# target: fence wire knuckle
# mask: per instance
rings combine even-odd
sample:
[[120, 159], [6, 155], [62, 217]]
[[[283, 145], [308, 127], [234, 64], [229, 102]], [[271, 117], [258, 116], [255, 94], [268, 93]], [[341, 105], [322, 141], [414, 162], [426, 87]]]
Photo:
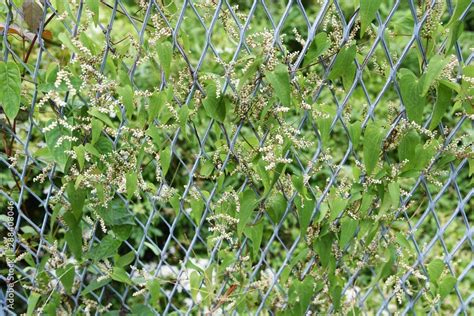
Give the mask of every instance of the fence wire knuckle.
[[[187, 176], [177, 212], [170, 216], [156, 203], [152, 194], [144, 193], [151, 210], [145, 220], [134, 216], [133, 221], [142, 232], [141, 236], [124, 242], [123, 247], [134, 256], [131, 265], [156, 277], [172, 275], [175, 282], [159, 290], [165, 302], [158, 314], [194, 315], [199, 308], [190, 288], [183, 286], [182, 280], [189, 278], [189, 266], [196, 264], [196, 252], [207, 257], [200, 264], [204, 270], [220, 260], [218, 253], [223, 242], [209, 243], [208, 218], [214, 214], [213, 206], [219, 198], [217, 179], [210, 181], [210, 189], [203, 193], [197, 180], [201, 162], [212, 158], [208, 145], [216, 128], [224, 134], [227, 151], [216, 171], [223, 172], [237, 158], [238, 142], [244, 141], [243, 128], [252, 130], [260, 148], [264, 147], [270, 131], [258, 131], [250, 122], [238, 121], [232, 129], [211, 119], [207, 126], [199, 132], [190, 122], [187, 126], [200, 146], [186, 156], [180, 148], [181, 129], [166, 134], [171, 154], [177, 165]], [[129, 9], [130, 0], [102, 0], [98, 3], [110, 18], [99, 22], [98, 26], [104, 38], [99, 72], [105, 74], [107, 59], [115, 51], [114, 35], [125, 23], [136, 39], [139, 49], [145, 49], [145, 38], [153, 27], [149, 24], [155, 13], [170, 30], [174, 54], [186, 63], [192, 83], [184, 99], [173, 96], [181, 106], [190, 104], [195, 93], [206, 93], [199, 79], [208, 60], [212, 58], [222, 63], [222, 49], [213, 36], [219, 27], [220, 13], [226, 10], [230, 23], [234, 23], [238, 34], [231, 61], [237, 61], [240, 55], [252, 51], [248, 36], [257, 11], [263, 11], [265, 27], [273, 34], [273, 46], [283, 51], [282, 34], [289, 20], [296, 15], [303, 21], [298, 27], [307, 35], [298, 56], [288, 66], [292, 78], [303, 65], [303, 60], [331, 6], [343, 27], [339, 47], [345, 46], [359, 20], [359, 10], [347, 17], [340, 0], [313, 1], [321, 5], [318, 11], [310, 10], [312, 1], [288, 0], [275, 15], [274, 1], [247, 0], [246, 18], [240, 17], [232, 1], [214, 0], [214, 11], [205, 19], [196, 1], [176, 1], [177, 17], [171, 21], [163, 8], [165, 1], [149, 0], [139, 19]], [[432, 193], [427, 180], [429, 173], [422, 172], [400, 201], [401, 211], [396, 215], [407, 223], [408, 231], [407, 239], [412, 244], [417, 260], [398, 281], [405, 303], [401, 315], [414, 313], [416, 304], [424, 294], [422, 290], [411, 293], [409, 281], [414, 269], [428, 275], [425, 266], [435, 253], [441, 253], [447, 268], [458, 279], [454, 290], [458, 301], [450, 302], [458, 314], [467, 315], [474, 310], [473, 274], [474, 260], [460, 271], [456, 264], [461, 248], [474, 251], [472, 220], [472, 190], [460, 189], [460, 181], [471, 181], [466, 175], [469, 164], [468, 157], [446, 165], [448, 175], [437, 191]], [[375, 35], [362, 60], [354, 60], [355, 77], [342, 99], [336, 96], [335, 87], [316, 86], [311, 97], [314, 103], [320, 102], [324, 88], [331, 96], [331, 100], [337, 109], [330, 125], [330, 132], [341, 126], [349, 142], [336, 166], [325, 166], [328, 176], [327, 185], [319, 192], [309, 186], [308, 191], [315, 201], [315, 207], [310, 219], [315, 219], [332, 188], [337, 187], [350, 160], [361, 161], [354, 152], [348, 125], [344, 115], [355, 93], [362, 93], [368, 108], [362, 121], [362, 129], [376, 119], [375, 113], [389, 90], [394, 90], [403, 109], [398, 74], [411, 49], [416, 48], [425, 69], [428, 64], [421, 31], [428, 18], [429, 8], [422, 16], [417, 15], [416, 1], [393, 0], [388, 15], [377, 13], [373, 22]], [[42, 170], [47, 164], [35, 156], [30, 147], [33, 133], [45, 136], [33, 115], [40, 99], [38, 81], [45, 62], [52, 59], [48, 42], [40, 36], [36, 37], [35, 52], [27, 63], [11, 46], [7, 34], [15, 15], [21, 11], [12, 0], [6, 0], [8, 9], [1, 33], [3, 61], [16, 61], [24, 71], [23, 78], [35, 86], [32, 100], [26, 111], [28, 118], [27, 129], [20, 133], [3, 124], [0, 132], [11, 138], [24, 160], [22, 164], [12, 163], [4, 152], [0, 153], [0, 172], [15, 180], [19, 194], [14, 195], [2, 184], [0, 191], [1, 205], [11, 205], [15, 213], [14, 227], [17, 234], [23, 226], [30, 226], [37, 236], [36, 248], [21, 239], [15, 239], [14, 248], [17, 253], [27, 252], [39, 267], [45, 255], [44, 248], [54, 246], [47, 237], [55, 214], [49, 205], [53, 194], [59, 190], [56, 165], [47, 172], [43, 193], [31, 188], [30, 169]], [[251, 286], [263, 272], [270, 276], [266, 290], [256, 292], [257, 309], [245, 311], [250, 314], [276, 314], [268, 298], [275, 292], [282, 293], [286, 286], [280, 278], [298, 253], [298, 246], [306, 241], [299, 235], [288, 238], [285, 224], [296, 219], [293, 209], [298, 191], [287, 196], [282, 187], [281, 192], [287, 200], [287, 205], [279, 221], [274, 221], [266, 212], [256, 212], [250, 224], [257, 224], [263, 219], [272, 224], [272, 232], [263, 241], [249, 275], [248, 283], [240, 292], [252, 291]], [[346, 278], [341, 297], [351, 297], [364, 314], [392, 315], [391, 307], [399, 294], [392, 290], [384, 292], [381, 281], [364, 288], [353, 287], [363, 273], [375, 276], [376, 272], [350, 268], [341, 264], [340, 271]], [[408, 7], [413, 19], [413, 29], [399, 55], [393, 57], [387, 37], [388, 29], [401, 6]], [[131, 284], [119, 289], [108, 283], [100, 290], [89, 293], [99, 305], [106, 305], [111, 298], [120, 303], [125, 311], [133, 310], [128, 299], [141, 288]], [[381, 89], [373, 93], [364, 81], [367, 67], [377, 51], [385, 58], [389, 71]], [[85, 312], [80, 305], [81, 293], [102, 271], [93, 265], [75, 270], [79, 280], [78, 291], [69, 297], [73, 312]], [[310, 163], [321, 163], [324, 152], [320, 132], [305, 112], [295, 124], [298, 130], [311, 129], [315, 144]], [[202, 50], [190, 57], [180, 38], [189, 19], [198, 20], [193, 26], [203, 35], [193, 39]], [[200, 220], [196, 222], [184, 207], [184, 200], [192, 194], [191, 190], [196, 191], [204, 206]], [[78, 36], [86, 11], [82, 0], [72, 22], [60, 22], [71, 36]], [[446, 148], [463, 131], [461, 126], [470, 120], [465, 115], [457, 117], [440, 148]], [[43, 2], [43, 15], [38, 34], [46, 30], [45, 22], [50, 15], [59, 15], [55, 0]], [[293, 158], [303, 177], [311, 172], [298, 151], [290, 147], [284, 156]], [[14, 265], [15, 273], [34, 285], [38, 276], [19, 262]], [[411, 218], [403, 209], [420, 196], [420, 191], [427, 203]], [[242, 261], [250, 240], [245, 236], [232, 252], [236, 262]], [[323, 81], [327, 79], [336, 62], [337, 54], [321, 61]], [[232, 278], [225, 278], [216, 291], [216, 298], [225, 297], [234, 284]], [[128, 127], [124, 119], [114, 136], [106, 135], [115, 149]], [[140, 59], [138, 55], [132, 62], [124, 65], [132, 82], [139, 69]], [[474, 53], [463, 59], [461, 42], [455, 42], [454, 54], [461, 63], [470, 65]], [[16, 304], [28, 304], [28, 291], [15, 286]], [[158, 243], [150, 234], [158, 220], [164, 231], [163, 242]], [[25, 202], [25, 197], [44, 213], [39, 220], [32, 217]], [[221, 93], [237, 94], [237, 87], [226, 77]], [[450, 199], [456, 199], [456, 209], [444, 210], [440, 203], [448, 194]], [[456, 221], [465, 231], [457, 237], [450, 235], [448, 228]], [[386, 140], [401, 123], [405, 116], [401, 113], [386, 132]], [[125, 195], [116, 193], [131, 215], [134, 206]], [[0, 303], [6, 314], [14, 315], [15, 311], [5, 308], [5, 288], [1, 287]], [[316, 259], [312, 258], [302, 270], [301, 279], [310, 273]], [[87, 246], [90, 252], [95, 242], [102, 242], [92, 225], [93, 235]], [[244, 177], [239, 192], [252, 188], [252, 179]], [[472, 19], [472, 2], [458, 19]], [[165, 180], [157, 187], [158, 195], [172, 185]], [[447, 0], [446, 5], [451, 15], [454, 10], [452, 1]], [[151, 250], [155, 253], [153, 259], [145, 258], [144, 253]], [[150, 293], [145, 293], [145, 306], [151, 301]], [[271, 262], [277, 255], [282, 262], [277, 265]], [[59, 118], [64, 115], [64, 108], [57, 108]], [[198, 285], [201, 290], [206, 286], [203, 278]], [[64, 257], [68, 248], [64, 245], [60, 251]], [[213, 302], [216, 308], [223, 307], [221, 301]], [[222, 309], [223, 315], [238, 313]], [[432, 0], [428, 7], [432, 9], [438, 1]], [[432, 160], [438, 159], [442, 153], [440, 149]], [[6, 276], [0, 274], [0, 280], [6, 284]], [[261, 80], [252, 93], [257, 95]], [[159, 162], [154, 160], [149, 163], [155, 167]], [[375, 310], [365, 310], [369, 303]], [[8, 225], [2, 221], [4, 232]], [[58, 275], [50, 275], [59, 282]], [[431, 229], [425, 229], [429, 221]]]

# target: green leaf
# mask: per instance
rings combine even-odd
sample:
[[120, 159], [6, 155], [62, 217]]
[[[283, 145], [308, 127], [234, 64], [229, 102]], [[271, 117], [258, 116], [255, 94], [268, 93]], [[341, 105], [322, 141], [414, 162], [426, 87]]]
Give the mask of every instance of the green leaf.
[[0, 62], [0, 102], [8, 119], [13, 121], [19, 112], [20, 104], [21, 80], [20, 75], [20, 71], [16, 63], [12, 62]]
[[95, 144], [101, 135], [103, 128], [104, 125], [100, 120], [93, 118], [91, 122], [92, 129], [91, 134], [91, 143], [94, 144]]
[[186, 123], [188, 119], [189, 111], [188, 106], [184, 104], [179, 110], [178, 113], [181, 130], [185, 135], [186, 129]]
[[110, 235], [106, 235], [100, 242], [91, 249], [87, 255], [87, 258], [92, 259], [98, 261], [102, 259], [111, 257], [116, 254], [121, 244], [120, 240], [116, 239]]
[[106, 285], [112, 281], [108, 278], [98, 281], [97, 280], [97, 279], [92, 280], [92, 281], [87, 287], [82, 290], [81, 295], [84, 296], [92, 292], [97, 289], [104, 287]]
[[323, 267], [327, 267], [329, 265], [330, 261], [333, 256], [332, 253], [332, 249], [333, 235], [331, 234], [327, 234], [319, 238], [315, 239], [313, 246], [314, 250], [318, 254], [320, 262]]
[[351, 138], [351, 140], [353, 144], [353, 150], [357, 150], [360, 141], [361, 131], [361, 121], [354, 121], [349, 127], [349, 134]]
[[122, 268], [117, 266], [114, 266], [112, 271], [111, 275], [110, 275], [113, 280], [130, 285], [132, 284], [131, 280], [129, 276], [126, 271]]
[[117, 255], [117, 259], [115, 260], [115, 264], [120, 267], [124, 267], [130, 264], [135, 258], [135, 252], [133, 251], [131, 251], [124, 255]]
[[387, 253], [389, 257], [388, 259], [385, 263], [379, 266], [377, 276], [373, 281], [373, 285], [374, 284], [379, 280], [383, 280], [390, 275], [393, 275], [392, 270], [395, 262], [396, 256], [396, 250], [394, 246], [389, 246], [386, 250], [386, 255]]
[[336, 115], [337, 110], [335, 106], [327, 104], [323, 104], [318, 108], [322, 115], [318, 115], [315, 119], [320, 136], [321, 140], [323, 146], [328, 145], [330, 140], [331, 124], [333, 120]]
[[331, 287], [330, 292], [331, 299], [333, 304], [336, 311], [339, 311], [341, 307], [342, 288], [341, 286], [337, 285], [338, 286]]
[[203, 278], [202, 275], [195, 271], [192, 271], [190, 275], [190, 285], [191, 295], [194, 301], [198, 300], [197, 299], [197, 294], [198, 296], [200, 284]]
[[130, 171], [130, 172], [126, 174], [126, 184], [127, 198], [130, 199], [132, 198], [137, 188], [138, 181], [137, 174], [136, 172], [132, 171]]
[[439, 259], [434, 259], [428, 264], [427, 269], [429, 278], [431, 282], [437, 283], [437, 282], [443, 271], [445, 266], [443, 260]]
[[398, 207], [400, 203], [400, 187], [398, 183], [396, 182], [392, 182], [388, 184], [388, 188], [390, 196], [392, 207], [397, 208], [399, 208]]
[[287, 201], [283, 195], [282, 193], [278, 192], [268, 200], [268, 204], [266, 208], [267, 211], [270, 217], [274, 223], [278, 223], [281, 219], [286, 209], [287, 205]]
[[73, 264], [69, 264], [62, 268], [58, 268], [57, 273], [58, 271], [59, 278], [65, 289], [68, 294], [71, 294], [72, 287], [74, 282], [75, 273], [75, 269]]
[[161, 167], [163, 174], [165, 177], [169, 169], [171, 161], [171, 151], [170, 147], [165, 147], [160, 153], [160, 161]]
[[246, 226], [250, 221], [254, 210], [256, 206], [257, 202], [255, 194], [251, 189], [249, 189], [241, 193], [240, 200], [240, 210], [238, 214], [238, 219], [239, 221], [237, 225], [237, 233], [239, 237], [241, 236], [243, 231]]
[[448, 109], [451, 104], [452, 90], [448, 87], [442, 83], [439, 83], [437, 91], [437, 99], [435, 104], [431, 121], [429, 127], [430, 131], [437, 127], [446, 113]]
[[147, 287], [150, 293], [150, 302], [152, 305], [153, 306], [158, 306], [159, 299], [161, 295], [160, 288], [161, 288], [160, 283], [158, 280], [154, 279], [153, 280], [149, 280], [147, 283]]
[[244, 227], [244, 233], [252, 242], [252, 250], [254, 257], [258, 257], [259, 253], [260, 246], [262, 241], [263, 231], [263, 221], [260, 221], [258, 224]]
[[404, 106], [405, 106], [406, 112], [408, 119], [417, 123], [420, 124], [422, 123], [423, 115], [423, 111], [425, 103], [425, 98], [421, 96], [421, 86], [418, 81], [417, 77], [411, 71], [407, 69], [401, 69], [400, 72], [401, 74], [399, 82], [400, 90]]
[[438, 78], [442, 71], [445, 66], [449, 60], [440, 55], [436, 55], [430, 59], [428, 66], [425, 73], [423, 75], [420, 80], [421, 88], [421, 96], [425, 96], [433, 82]]
[[20, 8], [22, 5], [24, 1], [25, 0], [13, 0], [13, 2], [17, 8]]
[[367, 174], [371, 175], [377, 164], [377, 162], [382, 151], [382, 142], [384, 137], [385, 131], [379, 123], [375, 123], [371, 121], [367, 126], [364, 135], [363, 156]]
[[343, 218], [341, 222], [341, 231], [339, 241], [339, 245], [342, 250], [352, 238], [353, 238], [358, 226], [358, 221], [351, 218]]
[[80, 226], [76, 225], [77, 226], [69, 227], [69, 229], [65, 234], [65, 239], [70, 250], [74, 256], [77, 260], [80, 260], [82, 256], [82, 230]]
[[307, 276], [303, 281], [296, 280], [294, 284], [290, 289], [290, 295], [294, 293], [292, 297], [294, 301], [295, 307], [292, 312], [297, 315], [305, 315], [306, 310], [310, 305], [314, 290], [314, 280], [311, 276]]
[[354, 59], [356, 55], [356, 45], [350, 45], [352, 46], [342, 48], [337, 55], [336, 59], [328, 77], [331, 80], [333, 80], [344, 75], [348, 73], [348, 69], [354, 69]]
[[398, 149], [398, 156], [400, 162], [406, 160], [410, 162], [414, 162], [416, 158], [416, 147], [421, 141], [420, 137], [415, 129], [410, 129], [402, 138], [399, 144]]
[[[315, 201], [313, 200], [307, 200], [303, 197], [298, 197], [296, 201], [297, 201], [298, 217], [300, 228], [300, 233], [302, 236], [306, 236], [307, 229], [310, 223], [312, 213], [315, 207]], [[303, 201], [304, 205], [302, 207], [302, 203]]]
[[29, 316], [33, 315], [33, 314], [35, 311], [36, 306], [41, 296], [41, 294], [37, 293], [32, 291], [28, 298], [27, 305], [27, 310], [26, 315]]
[[98, 214], [104, 221], [106, 225], [114, 226], [117, 225], [134, 225], [133, 216], [128, 210], [124, 203], [119, 199], [113, 199], [109, 204], [108, 208], [100, 207], [96, 209]]
[[108, 125], [109, 127], [114, 128], [116, 128], [115, 127], [109, 116], [104, 113], [100, 112], [97, 108], [90, 108], [88, 112], [91, 116], [95, 117]]
[[122, 101], [126, 111], [127, 118], [130, 120], [134, 112], [134, 92], [131, 86], [127, 85], [126, 86], [117, 88], [117, 91], [122, 98]]
[[71, 41], [69, 33], [65, 32], [63, 32], [58, 35], [58, 39], [60, 40], [62, 44], [73, 52], [75, 53], [79, 53], [79, 51]]
[[380, 6], [382, 2], [381, 0], [360, 0], [360, 11], [361, 31], [360, 29], [361, 38], [364, 34], [366, 29], [375, 17], [376, 17], [376, 13]]
[[173, 55], [173, 45], [168, 41], [162, 41], [164, 42], [159, 42], [157, 45], [158, 56], [160, 64], [165, 74], [165, 78], [166, 80], [169, 78], [171, 70], [172, 59]]
[[[70, 140], [66, 139], [61, 142], [59, 141], [61, 137], [66, 136], [71, 136], [71, 131], [65, 128], [61, 125], [57, 124], [57, 126], [49, 130], [45, 133], [46, 143], [49, 151], [53, 157], [58, 166], [61, 171], [63, 171], [69, 158], [69, 156], [66, 152], [71, 149], [71, 144]], [[50, 126], [53, 122], [51, 119], [46, 126]]]
[[306, 55], [304, 59], [303, 66], [305, 66], [312, 63], [327, 50], [330, 46], [330, 42], [326, 33], [322, 32], [316, 35], [313, 40], [307, 51]]
[[155, 93], [151, 96], [149, 101], [148, 116], [148, 123], [154, 122], [152, 121], [157, 118], [167, 101], [166, 91], [161, 91], [156, 93]]
[[243, 86], [247, 83], [248, 80], [255, 77], [259, 68], [262, 64], [264, 60], [262, 56], [257, 56], [259, 57], [255, 57], [249, 67], [247, 67], [246, 71], [242, 73], [241, 77], [239, 79], [238, 90], [241, 90]]
[[217, 97], [217, 88], [215, 83], [210, 83], [206, 88], [206, 97], [203, 101], [203, 105], [206, 112], [210, 117], [220, 122], [224, 122], [226, 115], [226, 103], [224, 100], [223, 96]]
[[448, 26], [449, 26], [454, 23], [458, 22], [458, 20], [470, 4], [471, 0], [457, 0], [456, 5], [456, 6], [452, 15], [451, 16], [450, 20], [447, 25]]
[[265, 76], [268, 81], [273, 89], [274, 92], [282, 104], [284, 106], [289, 107], [291, 104], [291, 86], [289, 74], [287, 65], [282, 64], [278, 64], [273, 71], [266, 71]]
[[93, 19], [95, 26], [97, 26], [99, 22], [99, 1], [95, 0], [86, 0], [86, 4], [91, 12], [93, 13]]
[[83, 145], [82, 144], [78, 146], [76, 146], [73, 148], [75, 153], [76, 153], [77, 160], [79, 164], [80, 170], [81, 171], [83, 170], [85, 161], [85, 149]]
[[444, 299], [454, 288], [457, 282], [457, 279], [454, 277], [450, 275], [449, 275], [445, 277], [439, 282], [439, 292], [441, 299]]
[[347, 199], [344, 199], [335, 195], [336, 194], [331, 194], [328, 201], [329, 207], [331, 211], [330, 215], [330, 219], [331, 221], [337, 218], [340, 213], [344, 210], [348, 203]]

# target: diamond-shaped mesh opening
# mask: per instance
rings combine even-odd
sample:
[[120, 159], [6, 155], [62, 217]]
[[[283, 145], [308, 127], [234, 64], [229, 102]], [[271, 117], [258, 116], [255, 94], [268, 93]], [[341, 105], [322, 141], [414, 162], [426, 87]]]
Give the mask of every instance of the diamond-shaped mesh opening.
[[[61, 304], [63, 313], [103, 313], [110, 308], [121, 314], [270, 313], [288, 308], [295, 313], [336, 311], [338, 294], [344, 312], [376, 314], [438, 312], [467, 314], [472, 306], [473, 226], [472, 177], [472, 118], [465, 114], [470, 104], [463, 100], [452, 105], [435, 126], [430, 126], [433, 108], [438, 101], [439, 84], [429, 88], [421, 123], [415, 126], [408, 123], [410, 98], [402, 94], [402, 68], [409, 68], [417, 77], [425, 70], [436, 43], [439, 54], [449, 45], [453, 46], [451, 61], [461, 60], [467, 66], [473, 59], [469, 22], [456, 40], [446, 32], [452, 13], [464, 22], [473, 20], [470, 7], [458, 13], [450, 0], [446, 4], [436, 1], [382, 3], [361, 35], [361, 10], [357, 3], [338, 1], [114, 1], [91, 2], [42, 1], [40, 30], [54, 29], [53, 40], [43, 33], [27, 51], [33, 33], [22, 33], [30, 27], [20, 16], [25, 9], [16, 6], [20, 1], [7, 1], [1, 24], [3, 58], [22, 64], [22, 107], [13, 125], [1, 111], [2, 140], [0, 158], [1, 207], [15, 211], [16, 254], [26, 253], [14, 266], [21, 282], [14, 286], [16, 300], [31, 303], [33, 292], [50, 297], [39, 311], [50, 312]], [[94, 187], [76, 179], [74, 190], [65, 186], [64, 166], [50, 147], [61, 148], [60, 136], [81, 134], [67, 129], [72, 120], [87, 127], [91, 120], [101, 120], [97, 144], [87, 150], [87, 162], [94, 160], [94, 146], [112, 153], [86, 172], [91, 177], [111, 166], [112, 172], [127, 165], [130, 153], [140, 153], [138, 185], [143, 194], [129, 193], [119, 173]], [[68, 216], [82, 187], [93, 190], [93, 199], [108, 199], [109, 206], [85, 207], [77, 251], [88, 259], [73, 270], [71, 289], [66, 290], [63, 268], [78, 262], [68, 258], [75, 236], [68, 236], [74, 223]], [[388, 125], [375, 176], [367, 183], [364, 164], [367, 158], [361, 144], [365, 127], [373, 122]], [[262, 72], [273, 59], [281, 59], [290, 71], [296, 108], [286, 109], [274, 95], [278, 93]], [[434, 158], [411, 174], [403, 173], [406, 162], [398, 147], [407, 134], [415, 130], [419, 133], [418, 160], [426, 149], [434, 148]], [[427, 282], [430, 261], [443, 260], [443, 277], [454, 275], [453, 290], [440, 299], [430, 294], [435, 284]], [[212, 118], [205, 103], [211, 81], [230, 104], [225, 120]], [[388, 179], [396, 179], [400, 187], [399, 201], [390, 201], [389, 192], [376, 196], [370, 185], [379, 184], [382, 191]], [[237, 221], [246, 191], [256, 196], [255, 206], [243, 228]], [[58, 93], [43, 100], [64, 68], [86, 81], [58, 84]], [[324, 31], [330, 48], [315, 60], [309, 60], [313, 41]], [[339, 76], [331, 76], [342, 54], [355, 42], [358, 48]], [[358, 224], [345, 244], [341, 243], [345, 209]], [[276, 175], [274, 168], [265, 168], [271, 159], [282, 159], [286, 164], [267, 193], [268, 182]], [[47, 145], [51, 120], [58, 120], [63, 128], [59, 136]], [[447, 38], [432, 38], [431, 27], [442, 22]], [[450, 73], [455, 91], [463, 72], [473, 72], [466, 67]], [[254, 60], [261, 58], [254, 76], [240, 83]], [[335, 239], [323, 245], [314, 242], [321, 232]], [[113, 254], [103, 254], [100, 246], [106, 242], [117, 248]], [[394, 253], [404, 260], [383, 270]], [[12, 26], [14, 39], [2, 32]], [[102, 192], [109, 182], [118, 188]], [[310, 291], [304, 282], [310, 278], [314, 281]], [[66, 242], [57, 243], [54, 236], [64, 236]], [[101, 93], [90, 93], [89, 86], [97, 87]], [[99, 261], [87, 255], [91, 253], [104, 257]], [[133, 95], [130, 103], [124, 82]], [[162, 57], [170, 46], [169, 61]], [[64, 154], [79, 155], [68, 147]], [[86, 138], [95, 137], [88, 126]], [[291, 146], [285, 147], [284, 139], [291, 139]], [[362, 203], [366, 217], [358, 213]], [[101, 14], [94, 20], [96, 5]], [[302, 288], [311, 294], [303, 299]], [[27, 312], [21, 305], [14, 312]], [[158, 109], [151, 120], [147, 114]], [[83, 171], [76, 168], [73, 178]]]

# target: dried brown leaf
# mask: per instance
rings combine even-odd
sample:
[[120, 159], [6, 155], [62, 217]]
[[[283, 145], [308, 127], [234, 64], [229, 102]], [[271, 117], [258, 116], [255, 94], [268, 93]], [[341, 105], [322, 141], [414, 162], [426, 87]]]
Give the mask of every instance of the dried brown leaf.
[[23, 3], [22, 8], [23, 14], [23, 18], [30, 30], [34, 32], [38, 30], [40, 26], [43, 14], [43, 8], [38, 4], [37, 4], [35, 0], [25, 0]]
[[[11, 24], [8, 29], [8, 33], [11, 34], [16, 34], [29, 41], [32, 41], [36, 34], [32, 32], [25, 30], [24, 30], [20, 27], [16, 25]], [[52, 40], [53, 38], [52, 32], [48, 30], [44, 30], [42, 34], [42, 39]], [[5, 29], [5, 25], [2, 23], [0, 23], [0, 32], [1, 32]]]

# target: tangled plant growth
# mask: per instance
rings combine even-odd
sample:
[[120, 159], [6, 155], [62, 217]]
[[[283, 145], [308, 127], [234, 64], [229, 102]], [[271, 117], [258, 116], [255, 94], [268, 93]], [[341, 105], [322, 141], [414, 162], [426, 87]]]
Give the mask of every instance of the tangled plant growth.
[[304, 315], [308, 312], [352, 314], [407, 311], [419, 313], [467, 313], [473, 300], [472, 255], [472, 175], [473, 169], [472, 136], [474, 68], [472, 64], [472, 16], [470, 1], [409, 3], [372, 1], [241, 2], [237, 5], [219, 1], [43, 1], [7, 1], [1, 6], [3, 60], [0, 64], [2, 142], [0, 155], [2, 208], [15, 211], [15, 242], [4, 245], [2, 274], [7, 275], [10, 261], [14, 266], [15, 312], [54, 314], [162, 314], [264, 313]]

